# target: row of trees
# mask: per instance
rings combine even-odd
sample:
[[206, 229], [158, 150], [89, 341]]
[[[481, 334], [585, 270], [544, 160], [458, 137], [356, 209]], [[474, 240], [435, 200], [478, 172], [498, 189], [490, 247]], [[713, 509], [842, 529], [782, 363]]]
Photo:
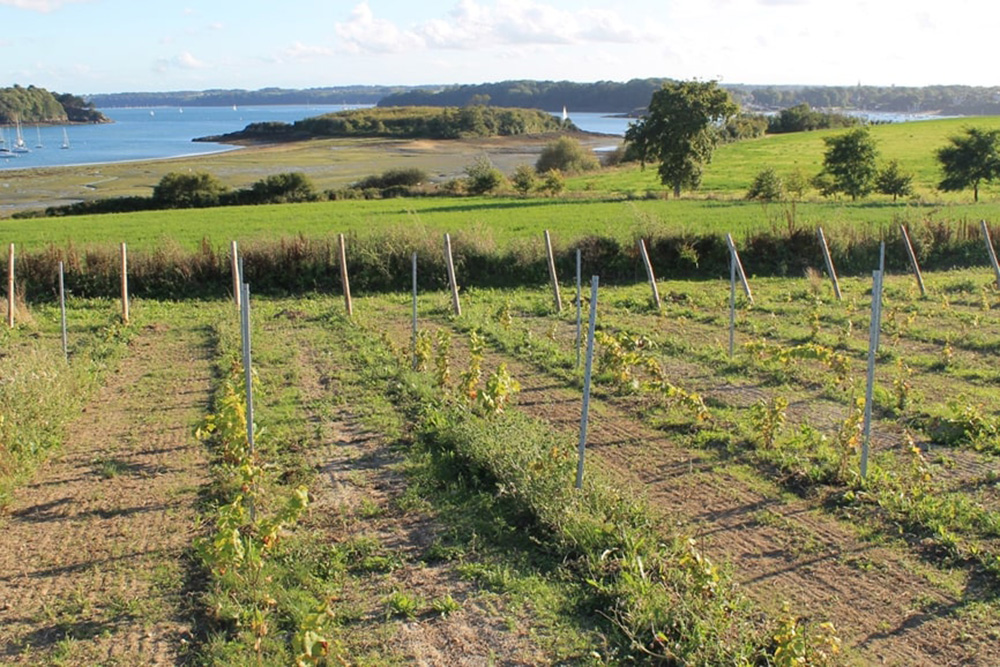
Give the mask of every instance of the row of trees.
[[[700, 184], [704, 168], [711, 160], [715, 148], [725, 137], [725, 128], [739, 114], [739, 107], [715, 81], [688, 81], [666, 84], [652, 96], [647, 115], [629, 127], [624, 140], [642, 163], [657, 163], [661, 182], [672, 187], [675, 197], [685, 188], [696, 189]], [[826, 150], [823, 170], [812, 179], [812, 184], [825, 196], [843, 193], [855, 200], [877, 190], [895, 198], [912, 193], [912, 175], [904, 174], [895, 160], [879, 168], [877, 146], [867, 127], [859, 127], [841, 135], [825, 138]], [[981, 184], [1000, 179], [1000, 131], [971, 128], [964, 135], [952, 137], [949, 144], [936, 153], [944, 175], [938, 186], [943, 191], [958, 191], [971, 188], [977, 202]], [[748, 194], [752, 198], [766, 199], [772, 175], [762, 172]], [[808, 118], [807, 106], [796, 116]]]
[[23, 87], [16, 84], [12, 87], [0, 88], [0, 124], [12, 124], [19, 121], [23, 123], [63, 123], [68, 121], [77, 122], [110, 122], [95, 109], [92, 104], [75, 95], [53, 93], [45, 89], [33, 86]]

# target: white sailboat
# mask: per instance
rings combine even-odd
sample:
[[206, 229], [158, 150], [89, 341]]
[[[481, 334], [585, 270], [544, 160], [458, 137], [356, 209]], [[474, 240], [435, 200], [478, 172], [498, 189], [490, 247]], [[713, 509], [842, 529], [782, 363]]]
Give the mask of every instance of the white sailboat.
[[23, 138], [20, 120], [15, 117], [16, 133], [16, 138], [13, 150], [16, 153], [26, 153], [30, 152]]
[[40, 149], [43, 148], [43, 145], [40, 132], [40, 128], [38, 124], [36, 124], [37, 143], [35, 147], [36, 149]]
[[0, 158], [4, 158], [17, 157], [17, 155], [13, 153], [7, 144], [6, 129], [0, 126]]
[[63, 142], [60, 149], [69, 149], [70, 145], [66, 128], [63, 126]]
[[568, 119], [569, 118], [566, 106], [564, 104], [562, 111], [562, 121], [565, 123]]

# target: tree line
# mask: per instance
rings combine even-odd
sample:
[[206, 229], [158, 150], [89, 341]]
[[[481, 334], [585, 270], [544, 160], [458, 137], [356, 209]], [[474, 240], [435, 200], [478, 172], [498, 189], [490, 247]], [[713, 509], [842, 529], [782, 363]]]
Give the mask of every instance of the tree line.
[[[698, 189], [704, 169], [711, 161], [715, 148], [727, 138], [727, 129], [733, 120], [740, 117], [740, 105], [715, 81], [685, 81], [665, 84], [652, 96], [647, 114], [627, 130], [625, 140], [629, 150], [642, 164], [655, 163], [662, 183], [671, 187], [676, 197], [684, 189]], [[826, 148], [822, 170], [810, 179], [799, 173], [783, 184], [773, 169], [765, 168], [758, 173], [747, 194], [747, 198], [769, 201], [781, 198], [787, 193], [800, 197], [808, 182], [824, 196], [847, 195], [854, 201], [875, 191], [896, 197], [912, 195], [912, 175], [903, 172], [896, 160], [880, 166], [878, 147], [867, 126], [860, 126], [839, 135], [824, 138]], [[943, 192], [972, 189], [977, 202], [980, 185], [1000, 179], [1000, 130], [987, 130], [973, 127], [949, 139], [950, 143], [934, 153], [944, 175], [937, 187]], [[798, 117], [809, 118], [808, 107], [804, 105]]]

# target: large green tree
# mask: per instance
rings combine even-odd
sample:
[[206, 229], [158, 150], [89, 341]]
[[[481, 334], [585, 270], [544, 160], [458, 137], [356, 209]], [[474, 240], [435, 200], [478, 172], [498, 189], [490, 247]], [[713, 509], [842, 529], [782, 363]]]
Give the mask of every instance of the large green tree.
[[859, 128], [840, 135], [823, 138], [827, 147], [824, 157], [824, 167], [815, 182], [824, 195], [831, 195], [841, 192], [856, 200], [869, 194], [874, 189], [878, 172], [877, 162], [878, 152], [876, 144], [867, 128]]
[[658, 173], [663, 184], [672, 186], [675, 197], [679, 195], [684, 186], [695, 190], [700, 184], [704, 166], [709, 163], [720, 138], [720, 127], [739, 112], [739, 106], [732, 101], [728, 92], [720, 87], [716, 81], [685, 81], [666, 84], [653, 94], [646, 116], [629, 126], [625, 136], [626, 142], [632, 145], [642, 164], [659, 161]]
[[938, 187], [943, 191], [958, 191], [971, 187], [974, 191], [974, 199], [977, 203], [980, 183], [988, 183], [1000, 178], [1000, 130], [988, 130], [977, 128], [967, 128], [966, 134], [950, 138], [951, 144], [942, 148], [937, 151], [937, 159], [941, 164], [944, 176]]

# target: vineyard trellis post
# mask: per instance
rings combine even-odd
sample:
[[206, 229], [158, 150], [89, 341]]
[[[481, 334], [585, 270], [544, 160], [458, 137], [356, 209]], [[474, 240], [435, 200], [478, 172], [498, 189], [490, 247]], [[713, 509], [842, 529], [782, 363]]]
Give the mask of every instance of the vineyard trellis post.
[[734, 356], [735, 340], [736, 302], [736, 263], [734, 254], [730, 251], [730, 284], [729, 313], [729, 340], [728, 351], [730, 359]]
[[128, 324], [130, 319], [129, 307], [128, 284], [128, 274], [127, 251], [126, 242], [121, 242], [121, 290], [122, 312], [122, 319], [124, 324]]
[[8, 261], [7, 305], [7, 320], [9, 329], [14, 327], [14, 272], [15, 250], [15, 244], [11, 243], [9, 246]]
[[921, 296], [926, 296], [926, 290], [919, 264], [908, 233], [906, 226], [900, 223], [900, 229], [906, 250], [920, 290]]
[[417, 253], [413, 252], [411, 256], [412, 272], [412, 321], [411, 344], [411, 354], [413, 369], [417, 371], [417, 347], [418, 325], [417, 281]]
[[[248, 449], [251, 460], [255, 459], [254, 409], [252, 379], [252, 357], [250, 311], [250, 291], [249, 284], [242, 281], [242, 264], [240, 268], [241, 290], [241, 325], [242, 351], [246, 400], [246, 425]], [[249, 510], [251, 522], [255, 521], [255, 504], [251, 493]]]
[[575, 340], [576, 358], [576, 368], [580, 368], [581, 360], [582, 326], [582, 264], [581, 251], [578, 247], [576, 250], [576, 336]]
[[1000, 263], [998, 263], [997, 255], [992, 242], [988, 226], [986, 220], [981, 220], [981, 228], [990, 261], [995, 273], [995, 277], [998, 288], [1000, 288]]
[[556, 313], [562, 313], [562, 304], [559, 284], [556, 269], [550, 233], [549, 230], [544, 230], [544, 238], [546, 249], [547, 261], [550, 278], [553, 288], [553, 295], [555, 303]]
[[61, 326], [62, 349], [65, 357], [68, 359], [68, 347], [67, 320], [65, 298], [64, 263], [61, 260], [58, 264], [58, 285], [60, 304]]
[[[867, 475], [870, 446], [872, 410], [875, 376], [875, 369], [876, 357], [879, 344], [880, 324], [882, 305], [882, 294], [884, 275], [884, 268], [873, 272], [873, 281], [869, 347], [867, 365], [866, 389], [863, 420], [862, 443], [860, 466], [860, 475], [862, 480], [866, 479]], [[884, 252], [884, 241], [881, 248]]]
[[656, 278], [653, 270], [644, 239], [640, 238], [637, 242], [641, 257], [651, 289], [654, 304], [657, 310], [661, 310], [661, 300], [656, 282]]
[[595, 275], [592, 278], [588, 333], [584, 380], [584, 390], [579, 443], [578, 448], [578, 460], [575, 487], [580, 490], [583, 484], [584, 462], [589, 414], [590, 392], [594, 350], [594, 342], [595, 334], [599, 277]]
[[828, 274], [831, 280], [837, 301], [842, 301], [842, 295], [837, 275], [827, 241], [824, 233], [822, 227], [817, 227], [817, 233]]
[[345, 307], [348, 317], [353, 317], [353, 308], [350, 290], [348, 270], [346, 260], [346, 249], [344, 235], [338, 233], [338, 242], [340, 270], [341, 277], [345, 302]]
[[239, 260], [238, 249], [236, 240], [231, 240], [231, 267], [233, 283], [233, 289], [234, 301], [237, 309], [241, 309], [241, 276], [239, 266]]
[[730, 233], [726, 233], [726, 239], [727, 243], [741, 281], [743, 291], [752, 305], [754, 301], [752, 294], [746, 275], [733, 240]]
[[453, 259], [450, 234], [445, 233], [444, 238], [445, 258], [452, 299], [453, 310], [456, 316], [461, 316], [461, 309]]

